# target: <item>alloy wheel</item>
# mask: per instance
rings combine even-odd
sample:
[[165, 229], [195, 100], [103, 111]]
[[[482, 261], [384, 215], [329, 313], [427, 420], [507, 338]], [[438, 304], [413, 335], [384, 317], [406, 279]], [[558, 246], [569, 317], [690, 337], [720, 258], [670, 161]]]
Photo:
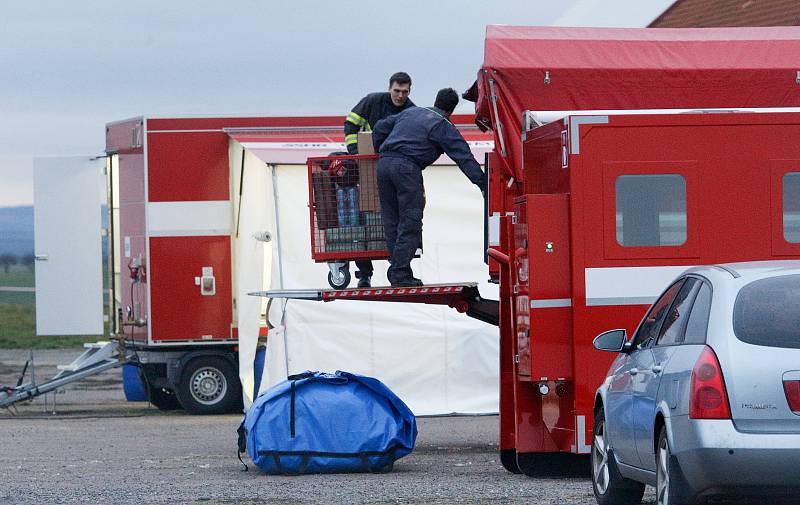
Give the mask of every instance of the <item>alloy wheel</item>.
[[592, 454], [591, 458], [592, 464], [593, 479], [597, 490], [600, 494], [605, 494], [608, 488], [609, 482], [609, 473], [608, 450], [604, 433], [604, 422], [599, 425], [594, 435], [592, 446]]
[[668, 443], [666, 437], [663, 437], [658, 448], [657, 475], [657, 486], [656, 490], [657, 504], [660, 505], [664, 505], [669, 504], [669, 474], [667, 466], [669, 457], [669, 452]]
[[215, 403], [224, 396], [227, 390], [227, 382], [223, 373], [215, 368], [209, 367], [198, 369], [190, 379], [191, 391], [192, 395], [200, 404], [210, 405]]

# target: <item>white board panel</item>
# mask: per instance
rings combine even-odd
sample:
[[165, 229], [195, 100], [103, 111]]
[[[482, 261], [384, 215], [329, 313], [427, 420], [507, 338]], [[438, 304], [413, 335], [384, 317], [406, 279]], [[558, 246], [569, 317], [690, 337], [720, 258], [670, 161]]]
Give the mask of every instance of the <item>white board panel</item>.
[[103, 171], [105, 160], [86, 157], [68, 157], [64, 158], [34, 158], [34, 214], [35, 240], [36, 326], [38, 335], [103, 335], [103, 320], [101, 214], [102, 195], [105, 182]]

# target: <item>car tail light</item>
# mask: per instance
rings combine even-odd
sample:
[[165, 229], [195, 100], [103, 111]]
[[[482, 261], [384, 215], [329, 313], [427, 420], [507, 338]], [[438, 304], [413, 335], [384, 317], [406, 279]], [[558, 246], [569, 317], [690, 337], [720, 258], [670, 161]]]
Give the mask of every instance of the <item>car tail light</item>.
[[790, 380], [788, 381], [784, 381], [783, 384], [785, 393], [789, 406], [792, 411], [796, 413], [800, 413], [800, 380]]
[[714, 352], [710, 347], [706, 346], [694, 366], [691, 378], [691, 388], [689, 404], [689, 418], [694, 419], [731, 419], [729, 403], [719, 362]]

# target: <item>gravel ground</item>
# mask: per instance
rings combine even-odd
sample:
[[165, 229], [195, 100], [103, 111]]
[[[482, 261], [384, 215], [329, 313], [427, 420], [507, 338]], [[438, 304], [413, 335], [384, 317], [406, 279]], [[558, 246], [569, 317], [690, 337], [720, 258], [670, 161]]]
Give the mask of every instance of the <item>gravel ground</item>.
[[[265, 476], [253, 468], [243, 473], [236, 457], [236, 432], [241, 416], [190, 416], [180, 412], [161, 412], [145, 403], [125, 402], [118, 368], [76, 384], [55, 396], [55, 414], [52, 394], [17, 407], [16, 412], [0, 411], [0, 504], [219, 504], [312, 503], [415, 504], [514, 503], [568, 505], [595, 505], [589, 479], [536, 479], [508, 473], [501, 467], [498, 455], [498, 418], [494, 416], [418, 418], [419, 435], [414, 453], [396, 462], [393, 472], [386, 474], [350, 474], [289, 477]], [[80, 351], [36, 351], [38, 380], [55, 373], [55, 364], [67, 364]], [[14, 384], [28, 353], [0, 350], [0, 384]], [[648, 488], [644, 503], [653, 504], [652, 488]]]

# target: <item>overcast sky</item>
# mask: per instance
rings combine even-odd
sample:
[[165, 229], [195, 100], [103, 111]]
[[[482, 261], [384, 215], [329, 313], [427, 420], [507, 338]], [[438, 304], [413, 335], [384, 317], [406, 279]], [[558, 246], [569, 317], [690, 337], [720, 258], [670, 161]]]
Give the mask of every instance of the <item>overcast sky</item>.
[[671, 0], [565, 0], [558, 2], [522, 0], [406, 0], [402, 3], [316, 0], [285, 2], [234, 0], [223, 2], [186, 1], [47, 0], [6, 3], [0, 22], [0, 119], [0, 207], [33, 204], [32, 163], [33, 156], [100, 154], [104, 151], [104, 123], [140, 115], [256, 114], [281, 115], [345, 114], [366, 92], [385, 90], [389, 74], [402, 69], [413, 76], [412, 98], [420, 105], [430, 105], [437, 89], [448, 85], [462, 91], [472, 83], [482, 62], [486, 24], [589, 26], [645, 26], [671, 4]]

